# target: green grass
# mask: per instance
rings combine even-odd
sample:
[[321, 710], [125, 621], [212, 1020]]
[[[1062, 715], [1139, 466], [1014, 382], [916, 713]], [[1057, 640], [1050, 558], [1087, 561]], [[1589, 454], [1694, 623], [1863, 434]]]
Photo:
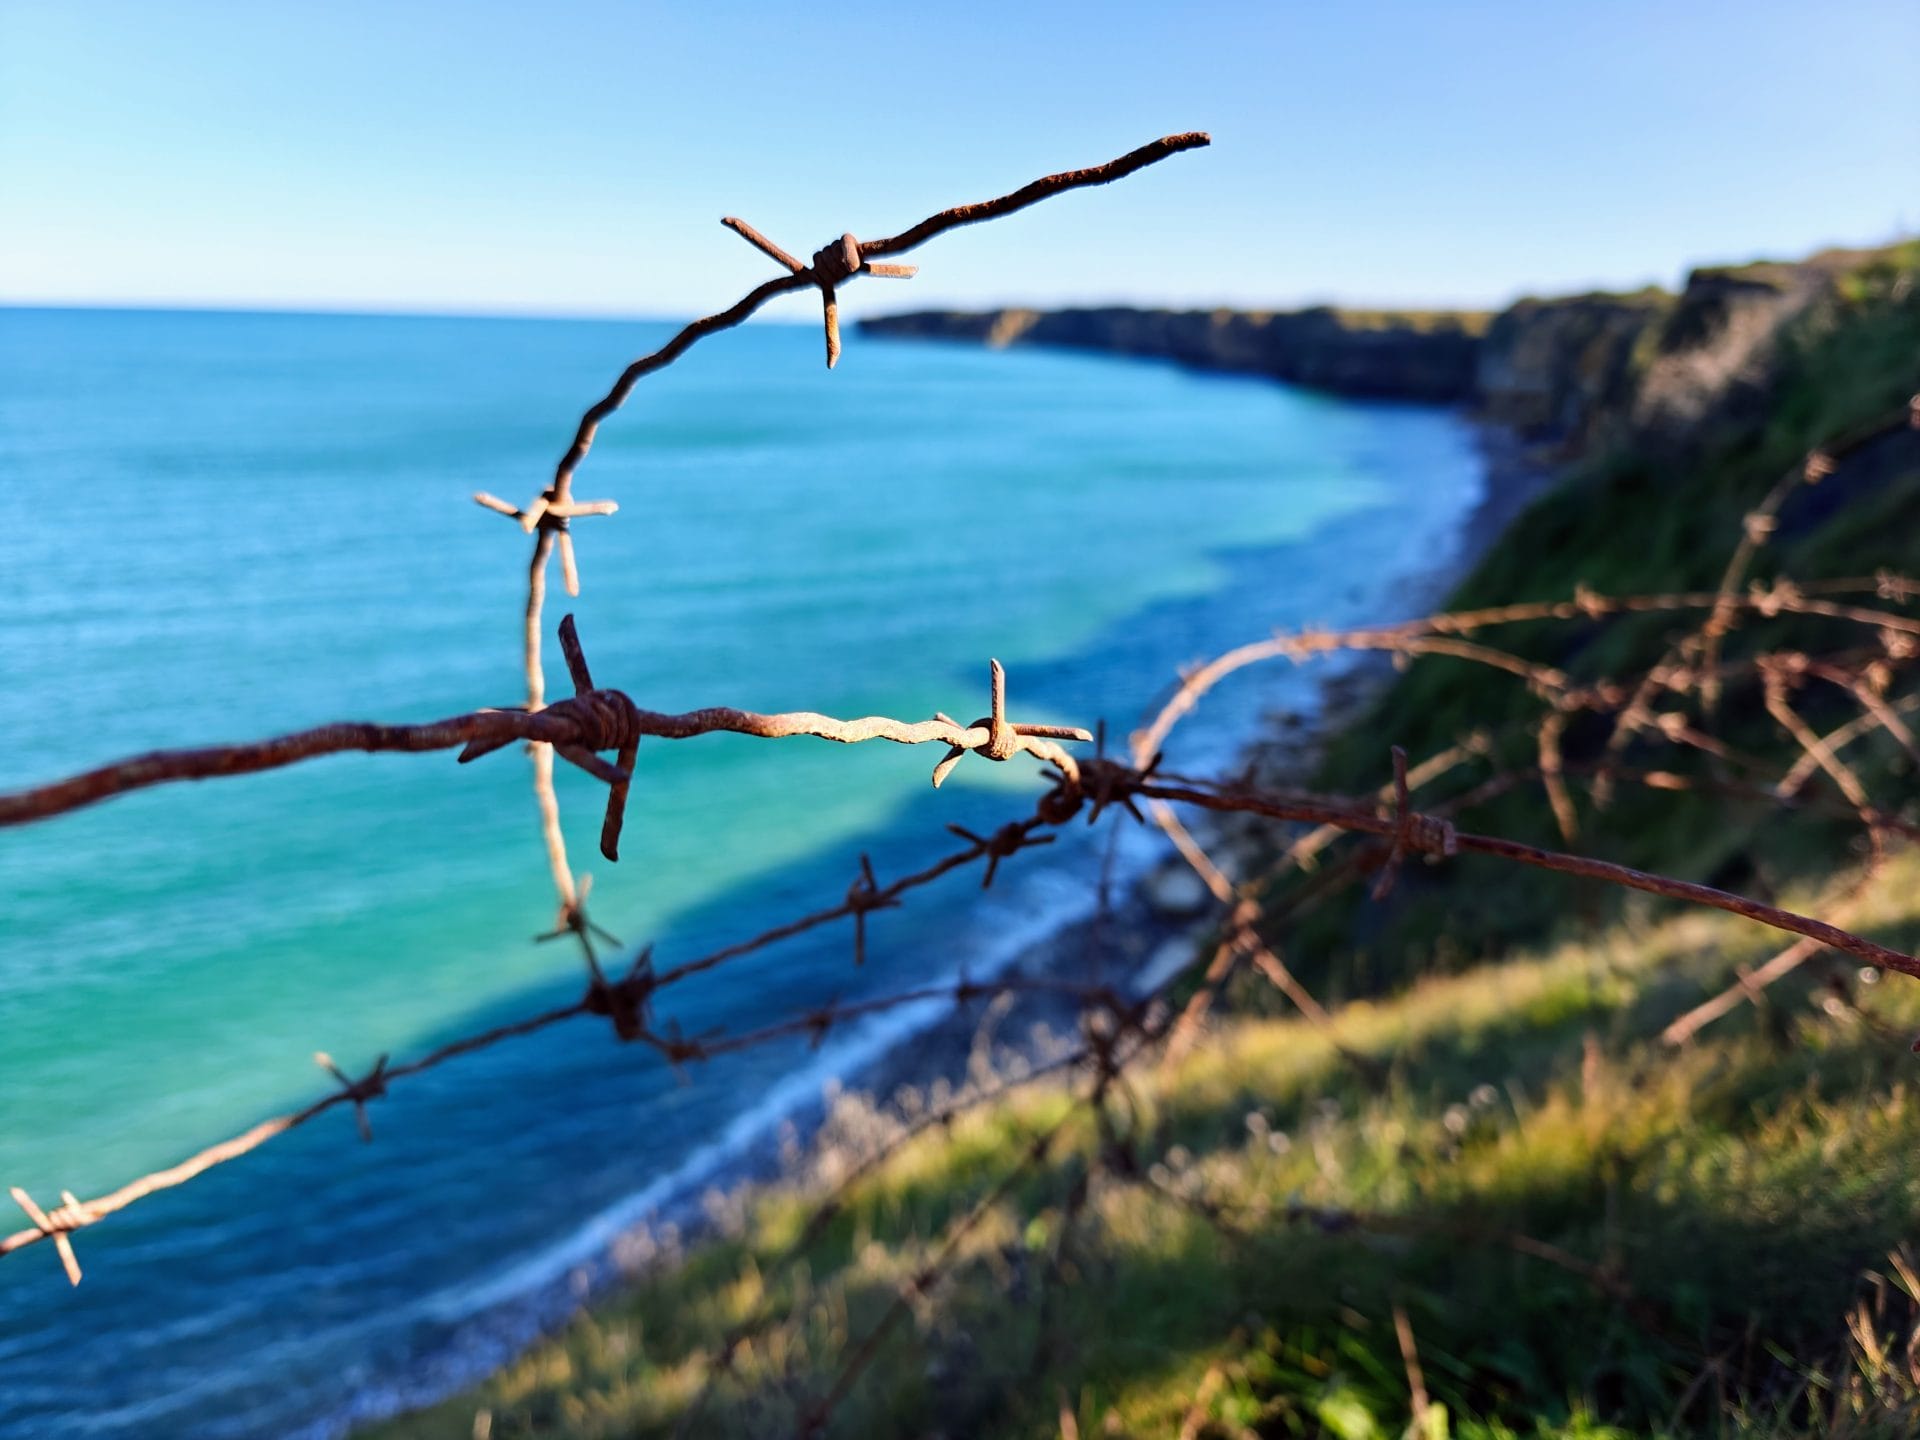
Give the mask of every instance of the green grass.
[[[968, 1237], [949, 1279], [885, 1347], [836, 1418], [834, 1434], [1056, 1435], [1062, 1393], [1085, 1434], [1175, 1435], [1209, 1367], [1221, 1367], [1203, 1434], [1399, 1436], [1410, 1423], [1410, 1392], [1391, 1317], [1396, 1303], [1408, 1314], [1429, 1391], [1459, 1436], [1906, 1434], [1920, 1416], [1906, 1371], [1866, 1362], [1846, 1320], [1920, 1216], [1920, 1117], [1904, 1035], [1920, 1022], [1920, 988], [1857, 984], [1844, 1004], [1810, 985], [1780, 986], [1766, 1014], [1738, 1013], [1680, 1052], [1659, 1043], [1658, 1028], [1769, 949], [1770, 933], [1721, 914], [1685, 914], [1414, 985], [1400, 994], [1347, 1006], [1329, 1037], [1294, 1019], [1237, 1019], [1175, 1070], [1141, 1075], [1132, 1132], [1149, 1183], [1101, 1178], [1071, 1224], [1065, 1204], [1099, 1143], [1089, 1120], [1070, 1120], [1063, 1143]], [[471, 1394], [374, 1433], [394, 1437], [468, 1437], [484, 1411], [493, 1437], [667, 1434], [706, 1378], [706, 1355], [728, 1328], [762, 1311], [780, 1318], [721, 1386], [695, 1434], [789, 1433], [795, 1413], [783, 1390], [816, 1395], [954, 1218], [1018, 1165], [1028, 1141], [1068, 1108], [1061, 1090], [1036, 1087], [923, 1138], [854, 1189], [836, 1220], [784, 1267], [778, 1263], [808, 1213], [809, 1194], [783, 1189], [747, 1197], [735, 1233], [660, 1267]], [[1863, 925], [1897, 944], [1920, 939], [1920, 863], [1903, 860], [1883, 878]], [[1514, 1247], [1514, 1235], [1616, 1271], [1631, 1302]], [[1392, 1219], [1390, 1228], [1326, 1231], [1294, 1206], [1361, 1211]], [[843, 1146], [868, 1143], [886, 1127], [850, 1106], [837, 1125]], [[1338, 1057], [1333, 1039], [1387, 1066], [1382, 1085]], [[1895, 1353], [1914, 1321], [1903, 1300], [1882, 1324]], [[1219, 1208], [1232, 1223], [1221, 1229], [1169, 1190]]]

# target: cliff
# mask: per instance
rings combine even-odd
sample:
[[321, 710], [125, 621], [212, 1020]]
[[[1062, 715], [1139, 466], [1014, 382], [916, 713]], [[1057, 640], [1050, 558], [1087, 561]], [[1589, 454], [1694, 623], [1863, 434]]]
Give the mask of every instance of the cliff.
[[996, 346], [1035, 344], [1170, 359], [1196, 367], [1262, 374], [1293, 383], [1354, 395], [1454, 403], [1473, 397], [1480, 339], [1489, 317], [1482, 313], [1358, 312], [1323, 307], [1293, 312], [1181, 311], [1111, 308], [1046, 311], [1015, 309], [982, 312], [923, 312], [860, 321], [863, 332], [885, 336], [974, 341]]
[[1480, 347], [1473, 401], [1488, 419], [1510, 427], [1525, 437], [1583, 450], [1595, 443], [1614, 417], [1625, 415], [1632, 402], [1637, 375], [1636, 358], [1644, 338], [1672, 304], [1671, 294], [1655, 289], [1629, 295], [1593, 294], [1557, 299], [1523, 299], [1494, 318]]
[[1470, 405], [1487, 418], [1564, 454], [1594, 453], [1627, 444], [1672, 457], [1720, 442], [1753, 422], [1772, 402], [1783, 335], [1837, 303], [1857, 276], [1886, 252], [1835, 250], [1799, 262], [1696, 269], [1677, 295], [1661, 289], [1521, 300], [1501, 312], [1369, 312], [1321, 307], [1298, 311], [1184, 311], [1125, 308], [919, 312], [860, 321], [863, 332], [888, 337], [955, 340], [999, 346], [1035, 344], [1163, 358], [1202, 368], [1252, 373], [1348, 395]]

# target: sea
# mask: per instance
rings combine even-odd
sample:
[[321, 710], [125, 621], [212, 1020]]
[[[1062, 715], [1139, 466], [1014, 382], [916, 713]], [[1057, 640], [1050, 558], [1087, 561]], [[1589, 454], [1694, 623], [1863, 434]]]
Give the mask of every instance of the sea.
[[[838, 370], [823, 370], [817, 329], [758, 323], [710, 339], [639, 386], [578, 473], [576, 495], [619, 502], [617, 516], [575, 521], [583, 594], [552, 584], [547, 613], [549, 691], [567, 693], [552, 628], [573, 612], [596, 679], [659, 711], [714, 706], [969, 719], [986, 711], [989, 656], [1006, 663], [1014, 717], [1131, 731], [1192, 661], [1283, 627], [1391, 618], [1457, 560], [1490, 481], [1475, 427], [1448, 409], [1350, 399], [1113, 356], [850, 337]], [[672, 332], [667, 322], [0, 308], [0, 792], [148, 749], [260, 737], [334, 720], [419, 721], [523, 699], [521, 632], [529, 540], [471, 493], [529, 500], [619, 367]], [[50, 1244], [0, 1258], [0, 1438], [325, 1436], [459, 1388], [509, 1357], [599, 1283], [627, 1238], [777, 1153], [783, 1126], [942, 1014], [932, 1002], [688, 1068], [683, 1076], [595, 1020], [562, 1025], [412, 1078], [370, 1106], [371, 1144], [345, 1108], [75, 1236], [85, 1282], [71, 1289]], [[106, 1191], [328, 1091], [316, 1051], [353, 1072], [579, 996], [578, 950], [534, 941], [555, 912], [525, 755], [516, 746], [462, 767], [448, 754], [339, 756], [260, 775], [160, 787], [0, 834], [0, 1179], [47, 1204]], [[952, 849], [948, 823], [983, 831], [1029, 811], [1042, 785], [1034, 762], [967, 760], [934, 791], [935, 748], [717, 736], [642, 745], [618, 865], [596, 854], [604, 788], [562, 764], [558, 784], [574, 865], [593, 874], [593, 918], [664, 968], [840, 899], [867, 853], [883, 882]], [[1080, 826], [1060, 844], [1010, 858], [990, 892], [967, 871], [872, 919], [864, 968], [840, 923], [742, 958], [661, 995], [658, 1018], [696, 1035], [999, 968], [1091, 906], [1102, 836]], [[1277, 666], [1228, 681], [1176, 735], [1169, 765], [1224, 765], [1278, 713], [1311, 714], [1322, 672]], [[1145, 835], [1127, 840], [1122, 867], [1153, 863]]]

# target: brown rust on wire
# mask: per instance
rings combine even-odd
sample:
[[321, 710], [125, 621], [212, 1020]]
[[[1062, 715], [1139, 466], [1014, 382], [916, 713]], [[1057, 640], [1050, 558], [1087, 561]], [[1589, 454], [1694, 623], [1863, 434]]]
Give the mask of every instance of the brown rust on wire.
[[857, 274], [868, 274], [890, 278], [910, 278], [917, 273], [917, 266], [877, 264], [865, 260], [859, 242], [849, 233], [816, 252], [810, 265], [804, 265], [744, 221], [734, 217], [723, 217], [722, 224], [739, 234], [764, 253], [787, 267], [794, 276], [815, 284], [822, 292], [824, 315], [827, 368], [832, 369], [837, 363], [841, 348], [838, 321], [837, 286]]
[[[591, 448], [600, 423], [623, 405], [640, 379], [672, 362], [703, 337], [739, 325], [774, 297], [813, 286], [825, 290], [824, 273], [819, 277], [743, 222], [730, 219], [726, 223], [787, 268], [789, 272], [761, 284], [730, 307], [690, 323], [657, 350], [629, 364], [605, 396], [583, 414], [572, 443], [557, 465], [551, 491], [557, 500], [568, 500], [572, 476]], [[1210, 137], [1198, 131], [1163, 137], [1102, 165], [1048, 175], [995, 200], [953, 207], [932, 215], [897, 235], [854, 245], [862, 264], [870, 257], [902, 254], [951, 229], [1007, 215], [1067, 190], [1107, 184], [1173, 155], [1210, 144]], [[897, 274], [908, 267], [889, 267], [883, 273]]]
[[[989, 984], [929, 987], [844, 1007], [827, 1007], [741, 1035], [700, 1041], [664, 1040], [632, 1022], [623, 1025], [615, 1006], [649, 998], [661, 988], [812, 928], [861, 913], [1008, 846], [996, 833], [917, 872], [842, 903], [654, 976], [646, 953], [626, 980], [626, 997], [593, 990], [581, 1001], [448, 1043], [413, 1063], [376, 1070], [383, 1091], [387, 1085], [459, 1057], [588, 1014], [613, 1014], [622, 1037], [646, 1039], [670, 1059], [701, 1059], [800, 1033], [819, 1035], [850, 1016], [873, 1013], [890, 1006], [942, 998], [960, 1002], [1023, 985], [1076, 993], [1085, 1003], [1110, 1004], [1110, 991], [1012, 979]], [[1387, 817], [1364, 807], [1342, 807], [1325, 800], [1238, 788], [1222, 792], [1166, 782], [1112, 761], [1090, 761], [1074, 779], [1062, 774], [1033, 817], [1018, 823], [1025, 845], [1038, 827], [1066, 823], [1079, 809], [1056, 804], [1058, 791], [1090, 783], [1108, 794], [1254, 814], [1366, 834], [1396, 843], [1404, 851], [1446, 855], [1450, 826], [1411, 809], [1397, 773], [1395, 813]], [[1847, 952], [1887, 969], [1920, 975], [1920, 962], [1832, 925], [1729, 893], [1613, 864], [1486, 836], [1454, 832], [1454, 847], [1729, 911]], [[0, 1239], [0, 1255], [93, 1223], [152, 1193], [187, 1182], [208, 1169], [239, 1157], [341, 1104], [363, 1105], [369, 1095], [349, 1085], [301, 1110], [270, 1120], [234, 1138], [101, 1197], [65, 1206], [52, 1230], [38, 1226]], [[507, 711], [525, 722], [542, 718]]]
[[1405, 852], [1416, 851], [1438, 857], [1457, 852], [1476, 853], [1726, 911], [1784, 931], [1811, 937], [1830, 947], [1851, 953], [1878, 967], [1920, 978], [1920, 960], [1819, 920], [1708, 886], [1642, 871], [1616, 863], [1543, 848], [1499, 837], [1455, 831], [1432, 816], [1408, 815], [1385, 819], [1368, 812], [1338, 809], [1321, 803], [1252, 792], [1215, 793], [1190, 787], [1150, 784], [1139, 787], [1140, 795], [1222, 811], [1243, 811], [1281, 820], [1320, 824], [1391, 839]]
[[[676, 715], [642, 709], [618, 689], [587, 689], [538, 711], [516, 708], [479, 711], [421, 724], [334, 723], [261, 741], [150, 752], [0, 797], [0, 826], [43, 820], [118, 795], [159, 784], [260, 772], [324, 756], [355, 751], [416, 753], [462, 747], [462, 764], [521, 740], [549, 743], [562, 757], [611, 786], [602, 850], [613, 860], [633, 754], [642, 737], [679, 740], [726, 732], [769, 739], [810, 736], [848, 745], [881, 739], [902, 745], [945, 744], [950, 752], [941, 763], [942, 778], [960, 756], [976, 751], [998, 759], [1024, 753], [1056, 766], [1076, 763], [1054, 740], [1091, 741], [1089, 731], [1052, 725], [995, 725], [985, 720], [968, 727], [941, 720], [906, 722], [878, 715], [843, 720], [810, 711], [768, 714], [713, 706]], [[599, 751], [616, 751], [626, 764], [611, 764], [599, 757]]]
[[1408, 759], [1404, 749], [1396, 745], [1391, 750], [1393, 805], [1392, 845], [1372, 892], [1372, 898], [1377, 902], [1385, 900], [1394, 888], [1400, 868], [1409, 853], [1421, 853], [1437, 858], [1449, 858], [1458, 852], [1458, 835], [1449, 820], [1416, 812], [1412, 804], [1408, 779]]
[[[1757, 1002], [1764, 989], [1829, 948], [1815, 938], [1802, 937], [1750, 971], [1742, 969], [1738, 981], [1666, 1025], [1659, 1037], [1667, 1045], [1678, 1046], [1689, 1042], [1701, 1029], [1735, 1010], [1741, 1003]], [[1845, 895], [1826, 908], [1836, 922], [1846, 923], [1861, 904], [1871, 876], [1862, 874]]]
[[[1322, 655], [1349, 650], [1379, 650], [1411, 656], [1436, 649], [1434, 637], [1465, 635], [1486, 628], [1527, 622], [1606, 618], [1615, 615], [1706, 610], [1728, 603], [1735, 611], [1818, 616], [1906, 635], [1920, 636], [1920, 617], [1821, 598], [1821, 594], [1888, 594], [1888, 588], [1878, 577], [1832, 582], [1819, 593], [1810, 588], [1787, 585], [1760, 588], [1727, 602], [1716, 590], [1604, 597], [1582, 588], [1569, 600], [1529, 602], [1433, 615], [1413, 620], [1334, 631], [1309, 629], [1279, 634], [1235, 648], [1188, 672], [1174, 692], [1135, 735], [1131, 746], [1137, 763], [1161, 749], [1175, 725], [1217, 684], [1240, 669], [1277, 658], [1300, 663]], [[1559, 688], [1565, 677], [1550, 667], [1538, 667], [1491, 649], [1468, 650], [1455, 646], [1445, 652], [1510, 670], [1549, 689]], [[1896, 599], [1910, 596], [1904, 580]]]

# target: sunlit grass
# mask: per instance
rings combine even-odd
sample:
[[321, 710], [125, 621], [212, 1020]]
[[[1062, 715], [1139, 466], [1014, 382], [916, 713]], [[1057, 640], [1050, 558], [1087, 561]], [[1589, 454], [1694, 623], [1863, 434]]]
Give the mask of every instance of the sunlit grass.
[[[1770, 1017], [1738, 1012], [1677, 1052], [1656, 1038], [1665, 1022], [1768, 949], [1770, 935], [1731, 917], [1691, 915], [1419, 983], [1399, 995], [1348, 1006], [1335, 1023], [1339, 1043], [1388, 1064], [1384, 1085], [1354, 1070], [1321, 1032], [1295, 1019], [1234, 1019], [1172, 1071], [1144, 1069], [1136, 1080], [1139, 1181], [1098, 1178], [1077, 1217], [1067, 1204], [1099, 1141], [1084, 1113], [1069, 1121], [1055, 1150], [961, 1241], [946, 1280], [886, 1344], [835, 1416], [836, 1433], [1057, 1435], [1062, 1394], [1084, 1434], [1178, 1435], [1210, 1368], [1219, 1366], [1196, 1434], [1400, 1436], [1411, 1423], [1410, 1390], [1390, 1316], [1405, 1307], [1431, 1395], [1430, 1435], [1784, 1434], [1853, 1369], [1852, 1410], [1907, 1415], [1913, 1385], [1889, 1382], [1849, 1333], [1848, 1312], [1920, 1215], [1920, 1110], [1908, 1089], [1905, 1033], [1920, 1022], [1920, 992], [1896, 981], [1856, 987], [1846, 1003], [1807, 983], [1778, 986]], [[606, 1436], [670, 1432], [706, 1383], [711, 1351], [733, 1326], [763, 1324], [697, 1420], [694, 1434], [789, 1433], [799, 1399], [826, 1391], [844, 1357], [934, 1254], [946, 1227], [1009, 1171], [1070, 1105], [1065, 1091], [1042, 1083], [923, 1135], [850, 1189], [838, 1214], [781, 1264], [811, 1215], [814, 1188], [895, 1129], [894, 1114], [843, 1097], [809, 1183], [742, 1196], [720, 1237], [637, 1275], [632, 1290], [583, 1317], [470, 1395], [379, 1432], [395, 1436], [468, 1436], [481, 1412], [490, 1435]], [[1877, 886], [1867, 924], [1913, 925], [1920, 864], [1900, 860]], [[1632, 1302], [1517, 1247], [1535, 1241], [1617, 1276]], [[1370, 1216], [1352, 1228], [1326, 1220], [1325, 1210]], [[1614, 1432], [1593, 1416], [1632, 1420]]]

